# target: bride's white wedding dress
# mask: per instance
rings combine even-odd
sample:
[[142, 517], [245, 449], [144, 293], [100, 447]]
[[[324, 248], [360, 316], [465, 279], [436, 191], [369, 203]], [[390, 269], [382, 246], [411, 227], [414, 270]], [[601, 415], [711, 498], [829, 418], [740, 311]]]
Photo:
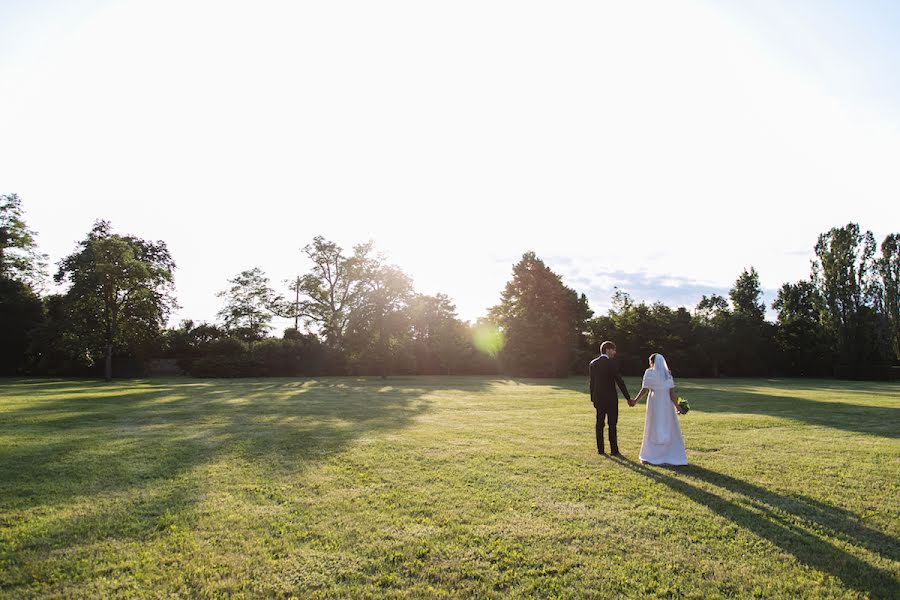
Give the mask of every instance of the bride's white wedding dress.
[[674, 388], [674, 381], [661, 355], [657, 355], [654, 367], [645, 371], [642, 386], [650, 390], [647, 405], [643, 438], [639, 456], [641, 461], [657, 465], [688, 465], [686, 451], [675, 407], [670, 399], [670, 389]]

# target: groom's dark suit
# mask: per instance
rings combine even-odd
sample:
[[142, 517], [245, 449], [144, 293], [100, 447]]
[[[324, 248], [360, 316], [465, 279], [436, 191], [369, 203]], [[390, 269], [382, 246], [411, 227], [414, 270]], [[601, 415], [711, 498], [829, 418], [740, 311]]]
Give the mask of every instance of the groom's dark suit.
[[603, 432], [604, 418], [608, 421], [611, 454], [619, 453], [617, 442], [618, 397], [615, 385], [618, 385], [626, 399], [630, 401], [630, 396], [615, 363], [604, 354], [590, 362], [590, 392], [591, 400], [596, 410], [596, 422], [595, 426], [597, 449], [600, 454], [604, 452]]

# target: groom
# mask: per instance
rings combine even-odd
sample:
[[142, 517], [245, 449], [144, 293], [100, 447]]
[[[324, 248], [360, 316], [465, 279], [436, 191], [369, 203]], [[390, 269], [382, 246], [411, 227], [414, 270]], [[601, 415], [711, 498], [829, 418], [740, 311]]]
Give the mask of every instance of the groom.
[[618, 397], [615, 386], [619, 386], [630, 406], [632, 400], [613, 360], [616, 353], [616, 345], [610, 341], [605, 341], [600, 346], [600, 356], [590, 363], [590, 392], [591, 400], [596, 410], [596, 423], [595, 428], [598, 454], [604, 455], [603, 427], [605, 418], [608, 422], [611, 455], [621, 457], [617, 443], [617, 434], [616, 427], [618, 415]]

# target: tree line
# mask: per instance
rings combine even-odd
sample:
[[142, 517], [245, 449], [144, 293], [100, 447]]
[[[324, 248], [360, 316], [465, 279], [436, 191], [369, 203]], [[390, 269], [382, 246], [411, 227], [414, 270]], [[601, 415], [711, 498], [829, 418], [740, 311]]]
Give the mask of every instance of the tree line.
[[[497, 304], [473, 324], [460, 319], [449, 296], [418, 294], [408, 274], [376, 252], [371, 241], [347, 249], [319, 236], [301, 249], [312, 268], [277, 287], [259, 267], [236, 273], [218, 293], [222, 306], [214, 323], [183, 321], [173, 329], [166, 326], [176, 303], [174, 282], [175, 262], [164, 242], [115, 233], [108, 222], [99, 220], [51, 275], [63, 292], [46, 294], [47, 260], [25, 220], [21, 198], [13, 194], [0, 196], [0, 370], [3, 374], [141, 376], [152, 359], [174, 360], [182, 372], [197, 376], [274, 376], [428, 374], [498, 374], [554, 378], [584, 372], [600, 341], [615, 339], [623, 372], [642, 373], [649, 353], [662, 351], [680, 376], [838, 376], [856, 378], [895, 378], [900, 360], [900, 234], [890, 234], [878, 245], [873, 234], [852, 223], [821, 234], [814, 245], [815, 257], [808, 279], [782, 285], [772, 303], [778, 319], [768, 322], [758, 272], [752, 267], [742, 270], [727, 296], [705, 295], [693, 309], [634, 301], [625, 290], [616, 290], [608, 313], [595, 316], [585, 295], [575, 292], [533, 252], [526, 252], [516, 264]], [[292, 326], [273, 336], [274, 318], [288, 319]]]

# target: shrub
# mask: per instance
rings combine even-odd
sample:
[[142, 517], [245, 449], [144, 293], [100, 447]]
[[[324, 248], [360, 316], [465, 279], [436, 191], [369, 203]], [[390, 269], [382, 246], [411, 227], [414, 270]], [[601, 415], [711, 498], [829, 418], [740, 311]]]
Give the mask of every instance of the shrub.
[[262, 365], [258, 359], [249, 355], [237, 356], [213, 355], [204, 356], [193, 361], [189, 373], [195, 377], [255, 377], [263, 374]]
[[840, 365], [835, 367], [835, 377], [839, 379], [850, 380], [864, 380], [893, 381], [900, 380], [900, 366], [882, 365]]

